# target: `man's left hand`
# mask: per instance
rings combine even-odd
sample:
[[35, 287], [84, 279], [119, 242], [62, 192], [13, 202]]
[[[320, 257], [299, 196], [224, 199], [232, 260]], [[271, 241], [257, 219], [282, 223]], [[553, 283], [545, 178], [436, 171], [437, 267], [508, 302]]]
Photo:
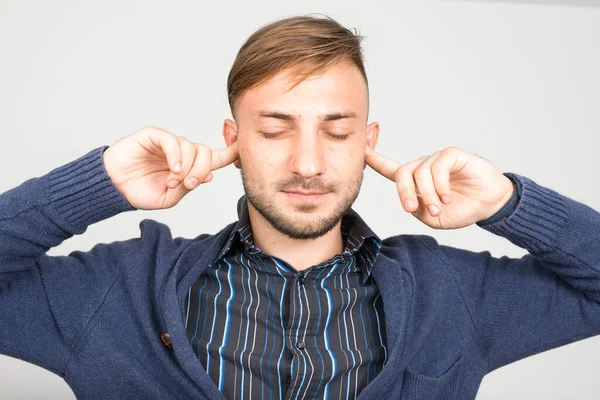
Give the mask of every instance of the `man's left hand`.
[[[456, 147], [448, 147], [429, 156], [425, 156], [405, 164], [401, 164], [377, 153], [367, 145], [365, 152], [365, 162], [378, 173], [395, 182], [403, 208], [425, 224], [435, 229], [455, 229], [465, 227], [493, 216], [510, 200], [514, 192], [514, 186], [511, 180], [494, 167], [489, 161]], [[431, 209], [432, 205], [438, 209]], [[412, 201], [412, 205], [407, 204]]]

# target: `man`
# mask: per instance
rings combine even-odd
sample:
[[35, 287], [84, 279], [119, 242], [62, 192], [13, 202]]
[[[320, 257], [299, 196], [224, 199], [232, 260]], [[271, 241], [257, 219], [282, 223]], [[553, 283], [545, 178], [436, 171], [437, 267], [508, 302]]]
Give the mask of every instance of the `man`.
[[[278, 21], [255, 32], [241, 48], [227, 80], [233, 120], [226, 120], [222, 132], [228, 148], [214, 151], [156, 127], [147, 127], [0, 195], [0, 351], [47, 368], [63, 377], [79, 398], [346, 398], [473, 399], [485, 374], [525, 357], [600, 333], [599, 248], [595, 245], [600, 216], [596, 211], [516, 173], [501, 173], [486, 160], [453, 146], [402, 165], [375, 152], [379, 133], [378, 123], [368, 123], [368, 86], [360, 49], [360, 38], [329, 18], [298, 17]], [[245, 194], [238, 202], [238, 220], [214, 235], [202, 234], [193, 239], [172, 238], [168, 227], [151, 220], [141, 221], [142, 237], [95, 246], [91, 251], [50, 258], [44, 252], [94, 223], [127, 210], [171, 208], [193, 189], [214, 179], [211, 171], [233, 163], [241, 171]], [[430, 236], [402, 234], [381, 240], [351, 206], [358, 195], [366, 165], [395, 182], [403, 209], [435, 229], [454, 229], [474, 224], [510, 240], [531, 253], [518, 260], [440, 245]]]

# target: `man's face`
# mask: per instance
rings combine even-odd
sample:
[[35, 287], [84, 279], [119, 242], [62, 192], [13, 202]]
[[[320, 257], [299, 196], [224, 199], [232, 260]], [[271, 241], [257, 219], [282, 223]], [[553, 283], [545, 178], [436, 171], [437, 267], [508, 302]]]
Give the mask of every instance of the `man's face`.
[[[364, 156], [367, 143], [374, 149], [378, 136], [378, 123], [367, 124], [368, 97], [366, 84], [357, 67], [347, 62], [329, 68], [319, 75], [311, 76], [289, 91], [291, 81], [286, 70], [257, 87], [246, 91], [238, 101], [236, 111], [237, 123], [227, 120], [224, 126], [224, 136], [228, 145], [238, 140], [239, 161], [244, 189], [251, 206], [278, 231], [294, 239], [312, 239], [320, 237], [334, 228], [357, 197], [361, 186], [365, 165]], [[317, 195], [307, 196], [290, 193], [296, 191], [321, 193]]]

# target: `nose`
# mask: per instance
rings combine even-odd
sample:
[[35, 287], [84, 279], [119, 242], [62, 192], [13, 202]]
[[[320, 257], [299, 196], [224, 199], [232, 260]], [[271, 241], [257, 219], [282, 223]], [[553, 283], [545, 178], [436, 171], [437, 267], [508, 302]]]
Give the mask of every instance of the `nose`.
[[305, 178], [309, 178], [323, 174], [325, 164], [323, 159], [324, 155], [323, 143], [320, 142], [318, 132], [303, 132], [296, 136], [293, 142], [291, 152], [290, 168], [292, 171]]

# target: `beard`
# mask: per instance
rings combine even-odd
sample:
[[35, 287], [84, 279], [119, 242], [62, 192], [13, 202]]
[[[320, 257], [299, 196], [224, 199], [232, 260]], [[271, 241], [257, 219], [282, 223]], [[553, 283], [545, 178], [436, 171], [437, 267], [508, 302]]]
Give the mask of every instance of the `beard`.
[[334, 196], [339, 193], [341, 195], [331, 212], [324, 216], [310, 213], [322, 206], [318, 203], [306, 202], [295, 206], [297, 212], [286, 213], [282, 206], [278, 205], [275, 197], [270, 195], [260, 180], [245, 172], [242, 165], [240, 170], [245, 193], [249, 202], [265, 220], [269, 222], [276, 230], [292, 239], [303, 240], [319, 238], [329, 232], [340, 222], [344, 215], [351, 207], [358, 195], [361, 187], [364, 173], [364, 167], [354, 179], [339, 186], [343, 190], [339, 192], [333, 187], [324, 183], [320, 178], [313, 178], [307, 181], [303, 178], [297, 175], [290, 180], [280, 183], [274, 184], [275, 193], [279, 193], [283, 190], [300, 189], [307, 191], [312, 190], [329, 193], [325, 196]]

